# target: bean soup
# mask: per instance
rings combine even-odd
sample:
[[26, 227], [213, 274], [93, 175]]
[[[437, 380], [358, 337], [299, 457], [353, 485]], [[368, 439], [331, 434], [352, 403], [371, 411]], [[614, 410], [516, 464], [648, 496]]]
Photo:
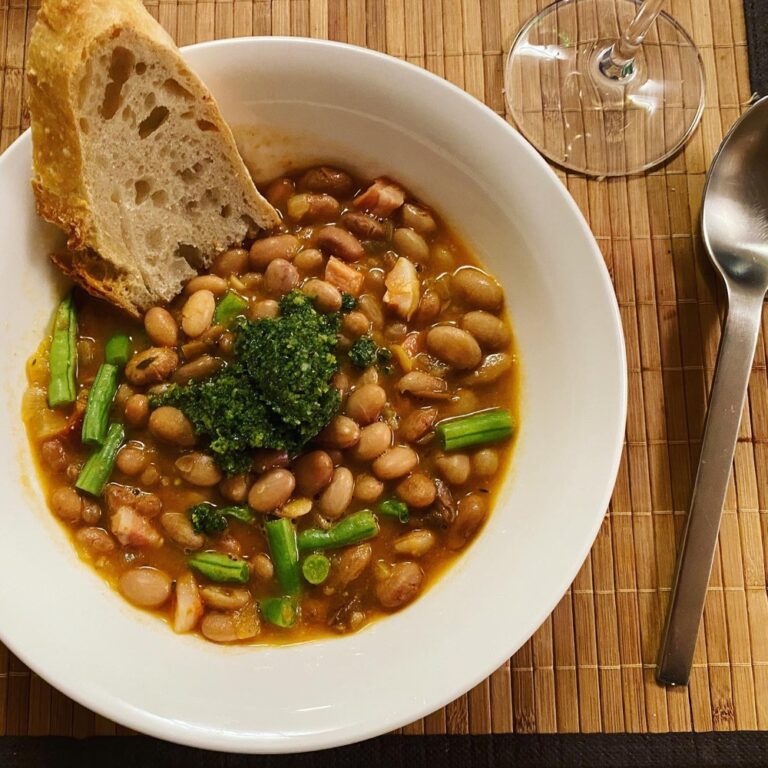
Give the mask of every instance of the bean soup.
[[29, 361], [23, 415], [51, 510], [70, 531], [76, 550], [133, 605], [161, 614], [178, 633], [195, 632], [218, 643], [275, 643], [352, 632], [416, 599], [478, 534], [489, 513], [511, 452], [517, 418], [517, 362], [502, 290], [435, 214], [398, 184], [382, 177], [367, 184], [337, 168], [318, 167], [273, 181], [263, 192], [283, 217], [281, 226], [220, 254], [170, 305], [154, 307], [137, 321], [78, 290], [60, 303], [50, 334]]

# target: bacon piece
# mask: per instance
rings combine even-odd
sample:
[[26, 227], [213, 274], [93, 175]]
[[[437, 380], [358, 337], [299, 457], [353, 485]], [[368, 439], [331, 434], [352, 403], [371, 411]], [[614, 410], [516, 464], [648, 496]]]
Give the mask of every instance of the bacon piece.
[[139, 514], [134, 508], [123, 506], [110, 518], [111, 531], [123, 546], [145, 547], [143, 546], [160, 547], [163, 543], [163, 538], [148, 519]]
[[386, 178], [380, 177], [364, 192], [354, 199], [353, 203], [356, 207], [367, 211], [379, 217], [388, 217], [404, 204], [405, 196], [403, 189]]
[[364, 278], [362, 274], [342, 261], [333, 256], [328, 259], [325, 271], [325, 280], [330, 283], [339, 290], [350, 294], [356, 297], [359, 295], [362, 289]]

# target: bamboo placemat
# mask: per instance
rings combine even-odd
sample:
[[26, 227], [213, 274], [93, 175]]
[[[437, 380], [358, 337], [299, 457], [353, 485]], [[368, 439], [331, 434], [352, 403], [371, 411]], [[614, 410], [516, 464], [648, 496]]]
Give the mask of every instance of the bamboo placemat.
[[[751, 380], [690, 687], [669, 692], [653, 683], [653, 666], [672, 577], [676, 546], [689, 500], [720, 331], [722, 297], [695, 234], [706, 168], [723, 135], [750, 99], [742, 0], [669, 0], [668, 9], [696, 41], [707, 71], [707, 100], [701, 125], [683, 152], [661, 170], [639, 178], [596, 181], [560, 174], [593, 228], [614, 281], [626, 337], [629, 369], [629, 411], [625, 448], [615, 492], [597, 542], [569, 592], [533, 638], [486, 681], [445, 708], [403, 729], [404, 733], [595, 732], [645, 732], [768, 729], [768, 600], [766, 589], [768, 526], [768, 388], [765, 337], [761, 336]], [[146, 5], [180, 44], [241, 35], [296, 35], [331, 38], [385, 51], [444, 76], [504, 115], [502, 89], [503, 55], [520, 25], [545, 3], [530, 0], [151, 0]], [[0, 646], [0, 734], [49, 734], [82, 736], [128, 732], [62, 696]], [[26, 44], [39, 1], [0, 0], [0, 152], [28, 125], [24, 76]]]

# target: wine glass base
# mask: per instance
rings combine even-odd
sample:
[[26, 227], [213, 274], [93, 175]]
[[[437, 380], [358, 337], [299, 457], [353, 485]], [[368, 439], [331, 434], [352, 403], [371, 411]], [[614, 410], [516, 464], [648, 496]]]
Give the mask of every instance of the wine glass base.
[[696, 47], [679, 25], [663, 12], [657, 17], [630, 68], [619, 81], [604, 75], [600, 62], [639, 8], [633, 0], [560, 0], [533, 17], [519, 32], [508, 55], [505, 76], [505, 97], [509, 113], [521, 133], [549, 160], [569, 170], [597, 177], [629, 175], [646, 171], [669, 159], [683, 146], [699, 122], [704, 106], [704, 69]]

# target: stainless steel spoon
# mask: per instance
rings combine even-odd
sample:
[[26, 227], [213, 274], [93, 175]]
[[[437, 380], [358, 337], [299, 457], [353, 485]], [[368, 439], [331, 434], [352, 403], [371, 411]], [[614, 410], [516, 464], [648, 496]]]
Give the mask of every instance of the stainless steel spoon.
[[726, 136], [710, 168], [705, 188], [701, 220], [702, 236], [711, 260], [725, 282], [728, 304], [727, 319], [723, 330], [709, 404], [699, 464], [670, 603], [656, 675], [659, 682], [668, 685], [686, 685], [688, 681], [720, 524], [721, 513], [734, 454], [736, 439], [761, 321], [763, 302], [768, 285], [768, 97], [764, 97], [747, 111]]

